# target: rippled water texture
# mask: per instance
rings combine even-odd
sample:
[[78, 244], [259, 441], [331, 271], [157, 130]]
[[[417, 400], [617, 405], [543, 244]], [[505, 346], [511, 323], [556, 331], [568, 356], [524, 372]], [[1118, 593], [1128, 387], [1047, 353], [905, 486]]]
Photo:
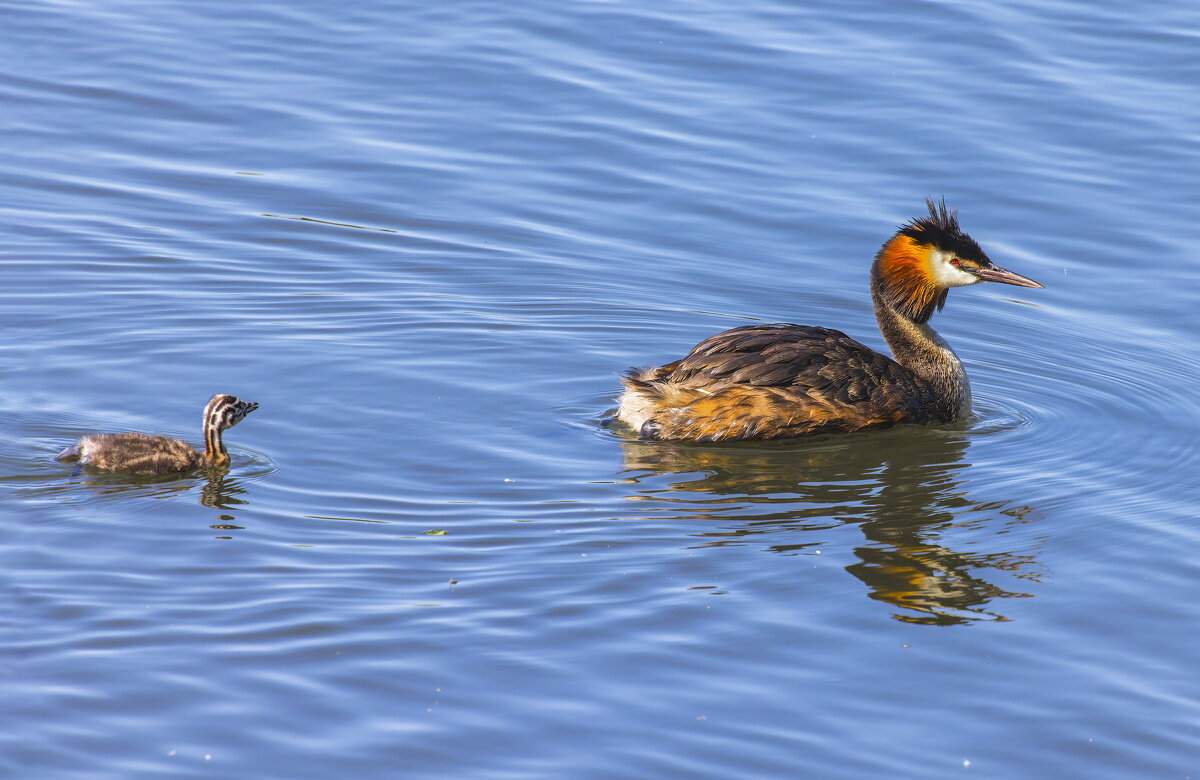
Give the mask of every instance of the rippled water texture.
[[[1200, 750], [1196, 588], [1200, 355], [1196, 312], [1200, 15], [1189, 5], [692, 2], [369, 4], [116, 2], [9, 5], [0, 31], [4, 248], [0, 400], [5, 726], [0, 732], [0, 776], [25, 778], [234, 777], [592, 778], [641, 777], [1179, 778], [1196, 775]], [[925, 195], [944, 196], [995, 262], [1045, 283], [1044, 291], [986, 285], [954, 292], [934, 323], [968, 364], [977, 404], [970, 424], [779, 443], [695, 446], [640, 442], [605, 422], [626, 366], [666, 362], [718, 329], [782, 320], [835, 327], [881, 349], [865, 286], [869, 259], [898, 223], [918, 215]], [[234, 462], [226, 474], [144, 478], [80, 471], [51, 457], [84, 432], [142, 430], [199, 440], [199, 411], [214, 392], [234, 393], [262, 407], [227, 436]]]

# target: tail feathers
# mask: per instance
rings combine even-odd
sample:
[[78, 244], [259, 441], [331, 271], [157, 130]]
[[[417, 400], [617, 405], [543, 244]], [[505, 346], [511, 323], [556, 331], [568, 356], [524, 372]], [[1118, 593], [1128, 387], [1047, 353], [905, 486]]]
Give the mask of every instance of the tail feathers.
[[669, 364], [664, 366], [632, 368], [621, 380], [626, 389], [621, 397], [616, 417], [645, 439], [667, 438], [678, 422], [679, 411], [691, 403], [711, 395], [712, 391], [705, 389], [688, 387], [668, 380], [677, 364]]
[[661, 367], [643, 366], [645, 367], [638, 367], [630, 368], [620, 380], [625, 387], [631, 390], [640, 391], [645, 391], [651, 389], [649, 384], [659, 377], [662, 373]]
[[620, 379], [626, 389], [620, 398], [616, 417], [640, 435], [649, 438], [647, 434], [656, 429], [657, 425], [653, 421], [654, 414], [661, 405], [661, 396], [660, 385], [653, 384], [653, 380], [661, 373], [661, 369], [653, 367], [636, 367], [631, 369]]

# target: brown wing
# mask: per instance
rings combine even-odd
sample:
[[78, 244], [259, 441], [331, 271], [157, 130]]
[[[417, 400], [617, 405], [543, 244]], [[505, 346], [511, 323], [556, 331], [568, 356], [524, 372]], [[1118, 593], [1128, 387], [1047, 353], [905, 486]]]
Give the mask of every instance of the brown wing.
[[719, 333], [697, 344], [684, 358], [656, 369], [631, 373], [625, 385], [639, 395], [645, 415], [638, 427], [643, 436], [671, 439], [717, 440], [747, 438], [777, 438], [823, 432], [842, 432], [888, 426], [904, 422], [924, 422], [922, 411], [933, 401], [924, 383], [890, 358], [871, 349], [836, 330], [809, 326], [778, 324], [741, 327]]

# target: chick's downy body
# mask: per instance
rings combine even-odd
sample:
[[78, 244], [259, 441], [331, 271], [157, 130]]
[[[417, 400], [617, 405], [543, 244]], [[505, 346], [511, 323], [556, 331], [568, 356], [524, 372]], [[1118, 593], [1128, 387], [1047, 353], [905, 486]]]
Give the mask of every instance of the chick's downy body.
[[202, 467], [220, 467], [229, 464], [229, 456], [222, 439], [222, 432], [234, 426], [258, 407], [257, 403], [243, 401], [231, 395], [217, 394], [210, 399], [203, 412], [202, 427], [205, 449], [199, 452], [186, 442], [168, 436], [139, 433], [91, 434], [84, 436], [57, 456], [59, 460], [78, 459], [80, 465], [99, 470], [122, 472], [138, 475], [155, 475], [186, 471]]

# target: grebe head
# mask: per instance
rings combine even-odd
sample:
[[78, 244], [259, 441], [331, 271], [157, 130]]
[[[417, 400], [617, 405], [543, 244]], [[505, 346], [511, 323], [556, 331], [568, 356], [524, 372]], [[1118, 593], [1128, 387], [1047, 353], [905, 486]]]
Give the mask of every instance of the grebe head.
[[210, 400], [204, 410], [202, 429], [205, 445], [205, 450], [202, 456], [203, 464], [210, 467], [223, 467], [229, 465], [230, 459], [222, 440], [222, 432], [236, 425], [248, 414], [258, 408], [258, 403], [243, 401], [234, 396], [225, 394], [216, 394]]
[[872, 289], [879, 298], [898, 312], [919, 323], [925, 323], [933, 312], [944, 305], [949, 288], [969, 285], [984, 281], [999, 282], [1025, 287], [1040, 288], [1044, 286], [1028, 278], [996, 266], [973, 239], [961, 230], [957, 222], [956, 210], [948, 209], [944, 200], [938, 203], [926, 198], [929, 216], [915, 219], [902, 226], [878, 253], [872, 271]]
[[243, 401], [234, 396], [226, 394], [216, 394], [210, 400], [206, 406], [203, 417], [205, 428], [213, 428], [217, 430], [226, 430], [235, 426], [251, 412], [258, 408], [258, 403]]

